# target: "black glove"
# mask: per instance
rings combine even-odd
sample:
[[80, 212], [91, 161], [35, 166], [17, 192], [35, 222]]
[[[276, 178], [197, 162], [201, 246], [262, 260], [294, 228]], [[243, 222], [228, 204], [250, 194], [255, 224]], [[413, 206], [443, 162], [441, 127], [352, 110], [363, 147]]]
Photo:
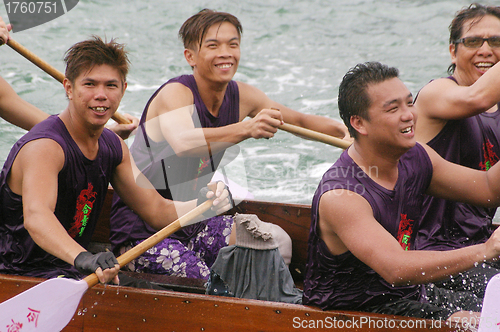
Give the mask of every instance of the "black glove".
[[[208, 200], [207, 196], [206, 198], [208, 192], [211, 191], [208, 187], [203, 187], [199, 192], [197, 202], [197, 206], [198, 206]], [[209, 218], [216, 216], [216, 212], [211, 209], [207, 210], [203, 214], [204, 217]], [[230, 205], [231, 203], [231, 208], [234, 207], [234, 201], [232, 197], [232, 195], [227, 185], [225, 185], [224, 190], [225, 188], [228, 192], [228, 197]], [[217, 182], [221, 182], [223, 181], [219, 181]]]
[[118, 262], [116, 258], [112, 252], [100, 252], [96, 254], [93, 254], [87, 251], [82, 252], [75, 258], [74, 263], [75, 268], [81, 273], [86, 275], [94, 273], [100, 266], [102, 270], [109, 268], [113, 268]]

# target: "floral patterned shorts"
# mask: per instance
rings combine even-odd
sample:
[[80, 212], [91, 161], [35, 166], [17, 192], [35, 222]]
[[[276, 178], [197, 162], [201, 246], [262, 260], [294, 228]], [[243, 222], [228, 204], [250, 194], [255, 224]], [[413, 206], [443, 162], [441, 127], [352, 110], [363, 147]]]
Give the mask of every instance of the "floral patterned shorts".
[[[229, 215], [211, 217], [204, 229], [186, 243], [184, 243], [176, 239], [167, 238], [162, 241], [144, 253], [143, 255], [129, 263], [126, 267], [129, 271], [149, 273], [201, 279], [208, 279], [210, 272], [210, 268], [216, 260], [219, 250], [228, 245], [233, 223], [233, 217]], [[119, 249], [121, 254], [144, 240], [139, 240]]]

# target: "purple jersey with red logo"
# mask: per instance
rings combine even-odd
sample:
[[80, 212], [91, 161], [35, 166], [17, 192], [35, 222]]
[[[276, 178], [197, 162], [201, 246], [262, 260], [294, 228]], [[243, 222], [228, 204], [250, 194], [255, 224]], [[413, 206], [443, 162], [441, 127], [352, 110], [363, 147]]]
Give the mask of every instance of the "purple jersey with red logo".
[[[224, 98], [217, 117], [211, 114], [201, 99], [196, 82], [193, 75], [183, 75], [168, 81], [155, 92], [146, 105], [140, 121], [138, 133], [130, 149], [133, 158], [139, 169], [149, 180], [163, 197], [179, 201], [187, 201], [197, 198], [199, 190], [210, 182], [212, 176], [225, 152], [220, 152], [211, 156], [201, 157], [178, 157], [166, 141], [156, 142], [149, 137], [146, 132], [145, 124], [149, 107], [153, 100], [165, 85], [176, 82], [184, 85], [190, 89], [193, 95], [196, 112], [192, 117], [195, 127], [210, 128], [220, 127], [239, 122], [239, 91], [236, 81], [230, 81], [227, 87]], [[110, 240], [114, 249], [130, 241], [145, 239], [156, 232], [125, 205], [116, 194], [113, 198], [110, 221], [111, 225]], [[169, 237], [183, 241], [187, 241], [205, 228], [207, 222], [201, 222], [184, 228]]]
[[[416, 249], [437, 250], [449, 250], [485, 242], [492, 233], [492, 220], [497, 209], [479, 207], [460, 202], [450, 201], [426, 195], [423, 206], [423, 212], [415, 242]], [[475, 169], [486, 171], [499, 160], [500, 152], [500, 109], [492, 113], [485, 112], [475, 116], [458, 120], [449, 120], [440, 132], [427, 144], [432, 148], [442, 157], [451, 162]]]
[[0, 273], [15, 274], [51, 278], [59, 275], [74, 276], [80, 275], [72, 266], [48, 253], [35, 244], [23, 224], [23, 212], [22, 197], [12, 192], [7, 183], [7, 176], [18, 153], [25, 144], [34, 140], [44, 138], [52, 139], [60, 145], [64, 153], [65, 159], [64, 165], [58, 176], [58, 195], [54, 214], [73, 239], [85, 248], [89, 245], [98, 218], [106, 195], [111, 177], [116, 167], [122, 160], [122, 149], [120, 140], [115, 133], [105, 129], [99, 139], [99, 150], [95, 160], [90, 160], [85, 157], [67, 130], [63, 122], [56, 114], [35, 126], [14, 145], [9, 154], [0, 175]]
[[362, 262], [349, 251], [339, 255], [333, 255], [321, 238], [319, 230], [319, 203], [323, 193], [337, 189], [345, 189], [358, 194], [368, 201], [373, 211], [374, 218], [391, 234], [396, 238], [405, 250], [413, 249], [415, 221], [419, 219], [423, 195], [430, 183], [432, 175], [432, 164], [424, 148], [418, 144], [401, 157], [398, 166], [398, 177], [394, 190], [385, 189], [369, 177], [376, 176], [377, 168], [365, 170], [359, 167], [345, 151], [331, 168], [325, 173], [313, 198], [312, 205], [312, 218], [308, 246], [308, 257], [305, 276], [303, 302], [305, 304], [318, 306], [323, 309], [338, 309], [361, 310], [370, 306], [391, 302], [403, 298], [423, 301], [424, 290], [421, 285], [403, 286], [393, 287], [371, 268]]

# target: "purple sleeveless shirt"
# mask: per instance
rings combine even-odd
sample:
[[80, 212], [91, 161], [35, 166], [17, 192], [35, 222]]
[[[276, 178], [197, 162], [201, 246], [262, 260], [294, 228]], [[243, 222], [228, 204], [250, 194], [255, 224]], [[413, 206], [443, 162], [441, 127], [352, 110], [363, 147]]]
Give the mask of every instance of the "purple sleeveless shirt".
[[[492, 233], [492, 220], [497, 209], [480, 207], [430, 196], [426, 196], [423, 205], [422, 218], [419, 223], [419, 228], [415, 242], [416, 249], [433, 250], [449, 250], [485, 242]], [[446, 160], [471, 168], [481, 170], [487, 170], [498, 161], [500, 154], [500, 109], [492, 113], [484, 113], [468, 118], [457, 120], [449, 120], [440, 132], [427, 144]]]
[[64, 165], [58, 176], [58, 192], [55, 215], [74, 240], [86, 248], [90, 241], [106, 195], [111, 177], [116, 167], [122, 160], [122, 149], [120, 139], [112, 132], [105, 128], [99, 139], [99, 150], [96, 158], [92, 161], [86, 158], [72, 138], [61, 119], [56, 114], [35, 126], [14, 145], [9, 154], [0, 175], [0, 273], [15, 274], [49, 278], [65, 275], [71, 277], [78, 277], [82, 276], [71, 265], [51, 255], [36, 245], [23, 225], [23, 214], [22, 197], [12, 192], [6, 182], [7, 176], [18, 153], [25, 144], [36, 139], [47, 138], [54, 140], [61, 146], [64, 152], [65, 160]]
[[339, 255], [333, 255], [320, 237], [318, 224], [319, 206], [320, 199], [325, 192], [337, 189], [344, 189], [355, 192], [367, 200], [371, 207], [375, 218], [387, 231], [393, 235], [406, 250], [413, 249], [415, 219], [419, 220], [423, 194], [429, 185], [432, 177], [432, 164], [423, 147], [417, 144], [400, 158], [398, 168], [399, 174], [394, 190], [389, 190], [379, 185], [370, 178], [367, 173], [374, 173], [376, 169], [362, 170], [345, 151], [331, 168], [324, 174], [312, 202], [312, 219], [308, 244], [308, 258], [305, 273], [303, 303], [320, 307], [324, 310], [335, 309], [360, 310], [376, 304], [388, 303], [402, 298], [423, 301], [425, 291], [421, 285], [401, 286], [393, 287], [372, 269], [357, 258], [349, 251]]
[[[220, 152], [210, 158], [190, 157], [177, 157], [167, 141], [155, 142], [149, 138], [144, 125], [150, 104], [165, 85], [176, 82], [184, 85], [192, 91], [197, 114], [193, 114], [193, 121], [196, 127], [209, 128], [220, 127], [239, 122], [239, 91], [236, 81], [230, 81], [227, 87], [223, 102], [220, 108], [218, 117], [213, 116], [206, 107], [201, 98], [193, 75], [184, 75], [172, 79], [165, 83], [155, 92], [146, 105], [140, 121], [138, 133], [130, 149], [134, 159], [139, 169], [151, 182], [163, 197], [180, 201], [187, 201], [197, 198], [199, 190], [209, 182], [224, 153]], [[110, 240], [114, 250], [127, 242], [145, 239], [155, 233], [156, 231], [141, 219], [123, 203], [121, 199], [115, 194], [113, 198], [110, 221], [111, 225]], [[183, 241], [187, 241], [201, 231], [205, 226], [207, 222], [200, 222], [182, 229], [169, 237]], [[174, 185], [190, 182], [190, 185], [177, 186], [173, 189]]]

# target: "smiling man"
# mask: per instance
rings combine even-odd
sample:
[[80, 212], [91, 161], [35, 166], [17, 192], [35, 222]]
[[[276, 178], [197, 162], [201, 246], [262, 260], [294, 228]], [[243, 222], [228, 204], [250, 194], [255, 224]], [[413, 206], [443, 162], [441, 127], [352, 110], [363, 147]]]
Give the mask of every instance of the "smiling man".
[[[180, 200], [196, 197], [199, 186], [205, 185], [208, 176], [217, 168], [226, 148], [250, 138], [272, 138], [283, 121], [343, 138], [347, 133], [345, 126], [335, 120], [319, 116], [302, 114], [272, 100], [263, 92], [251, 85], [233, 80], [239, 64], [242, 27], [238, 19], [232, 14], [205, 9], [186, 20], [178, 32], [184, 44], [184, 57], [192, 69], [192, 74], [179, 76], [168, 81], [158, 89], [147, 103], [140, 122], [143, 135], [138, 135], [130, 149], [134, 159], [151, 182], [163, 184], [158, 191], [165, 197]], [[157, 246], [157, 254], [135, 260], [135, 265], [129, 265], [133, 270], [198, 278], [206, 278], [220, 248], [227, 245], [232, 227], [232, 218], [227, 216], [208, 220], [192, 227], [181, 231]], [[115, 196], [111, 218], [111, 240], [117, 252], [146, 238], [153, 231]], [[174, 182], [183, 182], [192, 184], [174, 188]], [[169, 257], [178, 257], [174, 265]], [[162, 159], [157, 155], [170, 156]]]
[[[472, 168], [485, 171], [498, 162], [500, 155], [500, 82], [500, 7], [473, 4], [458, 12], [450, 26], [449, 48], [452, 64], [449, 69], [451, 76], [434, 80], [421, 89], [415, 102], [419, 117], [416, 130], [417, 140], [426, 143], [448, 161]], [[496, 209], [477, 206], [428, 196], [424, 201], [422, 218], [415, 243], [416, 249], [437, 250], [450, 250], [485, 242], [493, 232], [492, 222]], [[434, 284], [439, 287], [473, 291], [482, 299], [488, 279], [500, 272], [498, 263], [494, 264], [482, 264], [468, 271]]]
[[[26, 130], [30, 130], [34, 125], [46, 119], [49, 115], [21, 98], [5, 80], [0, 76], [0, 117], [1, 117], [9, 122]], [[130, 124], [120, 124], [116, 123], [107, 127], [124, 139], [128, 138], [132, 131], [136, 129], [139, 122], [137, 118], [124, 112], [123, 116], [130, 120]], [[0, 46], [9, 40], [10, 36], [9, 32], [12, 28], [11, 24], [6, 24], [0, 16]]]
[[[444, 319], [475, 315], [480, 311], [481, 301], [471, 292], [456, 292], [438, 289], [425, 289], [422, 285], [469, 269], [476, 264], [498, 258], [500, 254], [500, 229], [485, 243], [448, 251], [435, 251], [413, 250], [424, 193], [483, 206], [491, 207], [500, 205], [500, 164], [494, 166], [486, 173], [447, 162], [428, 146], [416, 143], [414, 132], [416, 117], [412, 95], [399, 78], [397, 69], [374, 62], [357, 65], [345, 75], [339, 89], [339, 106], [340, 114], [355, 141], [324, 175], [313, 198], [311, 224], [308, 247], [308, 259], [304, 284], [304, 303], [327, 309], [356, 310], [425, 318]], [[460, 310], [472, 310], [473, 314]]]
[[[53, 115], [38, 124], [13, 146], [0, 175], [0, 273], [50, 278], [60, 276], [76, 278], [95, 272], [101, 282], [118, 281], [119, 266], [115, 257], [111, 252], [92, 254], [86, 250], [90, 241], [110, 183], [125, 202], [155, 229], [161, 229], [196, 206], [196, 200], [175, 203], [162, 197], [149, 185], [149, 189], [137, 185], [128, 149], [124, 141], [104, 126], [117, 109], [126, 89], [126, 76], [129, 65], [124, 46], [113, 41], [106, 43], [97, 37], [72, 45], [66, 54], [66, 77], [64, 87], [69, 101], [66, 109], [58, 115]], [[212, 209], [221, 213], [229, 208], [228, 193], [221, 182], [216, 191]]]

